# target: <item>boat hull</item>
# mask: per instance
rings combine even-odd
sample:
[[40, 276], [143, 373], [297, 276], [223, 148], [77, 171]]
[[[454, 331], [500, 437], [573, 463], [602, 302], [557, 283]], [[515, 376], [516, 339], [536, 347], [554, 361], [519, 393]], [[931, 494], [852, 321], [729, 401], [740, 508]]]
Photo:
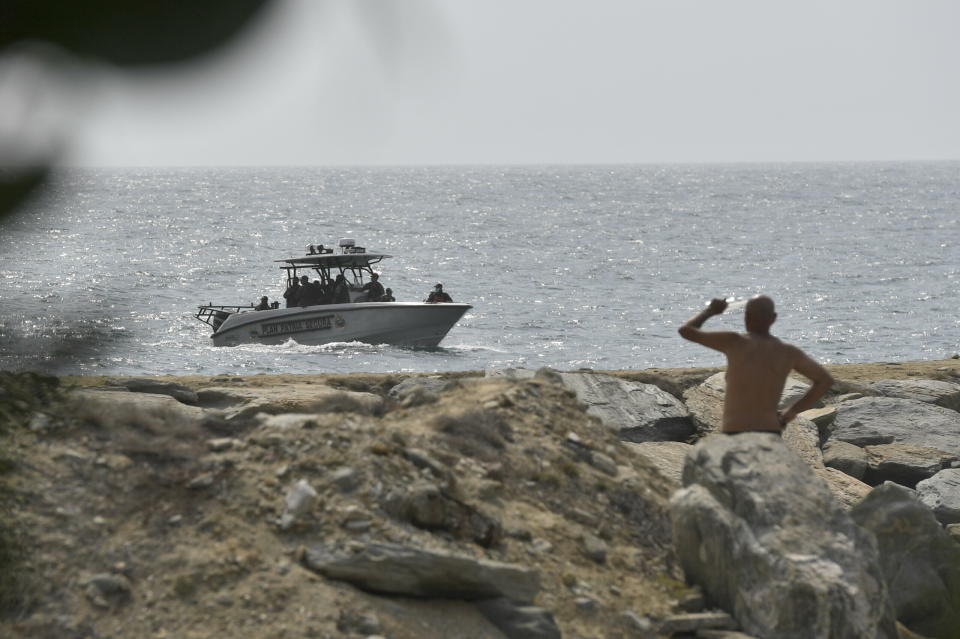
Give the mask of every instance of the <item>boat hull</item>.
[[367, 343], [429, 348], [436, 347], [458, 320], [472, 307], [467, 304], [438, 304], [390, 302], [337, 304], [234, 313], [227, 317], [211, 336], [214, 346], [233, 346], [241, 344], [255, 344], [278, 345], [292, 339], [300, 344], [311, 345], [357, 341]]

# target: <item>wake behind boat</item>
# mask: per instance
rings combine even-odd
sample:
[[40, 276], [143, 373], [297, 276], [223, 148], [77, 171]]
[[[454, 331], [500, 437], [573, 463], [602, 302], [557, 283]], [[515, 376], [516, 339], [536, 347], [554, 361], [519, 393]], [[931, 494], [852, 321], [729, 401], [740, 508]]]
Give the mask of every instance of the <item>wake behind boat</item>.
[[[417, 347], [436, 347], [471, 305], [439, 301], [415, 302], [394, 302], [390, 294], [384, 295], [371, 266], [392, 256], [380, 253], [369, 253], [349, 238], [338, 241], [339, 253], [330, 248], [310, 246], [307, 256], [277, 260], [286, 272], [287, 297], [296, 296], [295, 304], [281, 309], [278, 303], [268, 306], [264, 297], [260, 306], [202, 305], [195, 317], [213, 328], [211, 338], [215, 346], [230, 346], [242, 344], [282, 344], [291, 338], [300, 344], [311, 345], [356, 341], [367, 343]], [[439, 289], [428, 300], [451, 299]], [[319, 278], [312, 283], [301, 271], [314, 271]], [[298, 283], [306, 278], [305, 287]]]

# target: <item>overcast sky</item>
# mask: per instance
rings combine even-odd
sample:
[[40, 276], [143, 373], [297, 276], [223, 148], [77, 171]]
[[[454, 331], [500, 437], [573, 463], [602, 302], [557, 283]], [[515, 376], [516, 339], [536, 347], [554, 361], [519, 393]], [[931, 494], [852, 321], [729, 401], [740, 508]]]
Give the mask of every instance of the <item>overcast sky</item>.
[[792, 3], [764, 0], [291, 0], [279, 3], [229, 50], [191, 68], [123, 76], [109, 72], [99, 83], [70, 159], [71, 163], [114, 166], [615, 163], [820, 160], [960, 159], [960, 3], [956, 0], [808, 0]]

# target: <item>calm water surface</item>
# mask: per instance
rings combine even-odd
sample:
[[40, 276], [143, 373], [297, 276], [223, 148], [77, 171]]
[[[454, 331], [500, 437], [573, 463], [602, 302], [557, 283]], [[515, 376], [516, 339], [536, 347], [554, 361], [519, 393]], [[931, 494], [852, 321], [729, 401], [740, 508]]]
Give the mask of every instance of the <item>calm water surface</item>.
[[[721, 364], [723, 357], [679, 339], [676, 327], [711, 297], [769, 293], [779, 304], [778, 334], [826, 362], [875, 361], [943, 358], [959, 351], [957, 301], [960, 296], [960, 163], [428, 168], [293, 168], [64, 170], [52, 188], [2, 229], [0, 279], [0, 369], [45, 369], [62, 373], [135, 375], [287, 372], [467, 370], [510, 366], [613, 369]], [[192, 317], [201, 303], [244, 304], [282, 293], [282, 273], [273, 260], [301, 255], [309, 243], [333, 244], [340, 236], [395, 257], [380, 264], [381, 280], [401, 300], [422, 300], [438, 280], [454, 299], [475, 305], [436, 351], [356, 344], [211, 347], [208, 328]], [[712, 319], [707, 327], [739, 329], [743, 312]]]

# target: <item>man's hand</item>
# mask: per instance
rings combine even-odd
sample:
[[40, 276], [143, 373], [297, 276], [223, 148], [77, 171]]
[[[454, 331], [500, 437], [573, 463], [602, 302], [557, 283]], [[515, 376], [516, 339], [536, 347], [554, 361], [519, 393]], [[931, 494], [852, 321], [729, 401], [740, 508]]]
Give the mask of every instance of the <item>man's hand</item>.
[[726, 309], [728, 305], [727, 300], [720, 298], [715, 298], [711, 300], [708, 306], [708, 309], [712, 315], [718, 315], [723, 313]]
[[736, 333], [728, 331], [705, 331], [700, 329], [708, 318], [724, 313], [728, 305], [725, 299], [719, 298], [713, 298], [708, 306], [692, 317], [683, 325], [679, 329], [679, 334], [685, 339], [696, 342], [724, 353], [738, 337]]

